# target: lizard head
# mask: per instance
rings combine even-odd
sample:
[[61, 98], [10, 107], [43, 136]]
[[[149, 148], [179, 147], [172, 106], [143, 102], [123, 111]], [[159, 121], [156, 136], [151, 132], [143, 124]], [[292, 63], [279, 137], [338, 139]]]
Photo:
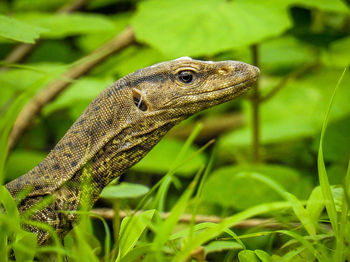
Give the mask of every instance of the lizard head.
[[257, 81], [260, 70], [256, 67], [242, 62], [234, 61], [224, 61], [218, 62], [194, 60], [188, 57], [183, 57], [174, 60], [157, 64], [137, 71], [126, 78], [131, 82], [132, 90], [132, 95], [135, 107], [134, 110], [141, 114], [162, 119], [175, 119], [181, 120], [195, 113], [218, 104], [228, 101], [241, 94], [245, 91]]

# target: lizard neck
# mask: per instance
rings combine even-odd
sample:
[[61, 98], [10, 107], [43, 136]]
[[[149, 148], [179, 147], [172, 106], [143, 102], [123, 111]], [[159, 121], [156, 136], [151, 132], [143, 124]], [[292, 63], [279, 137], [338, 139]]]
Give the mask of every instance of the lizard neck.
[[88, 164], [91, 168], [88, 172], [90, 175], [89, 179], [92, 183], [93, 197], [92, 195], [93, 202], [97, 199], [102, 189], [117, 177], [123, 174], [132, 166], [141, 160], [159, 141], [176, 122], [169, 122], [155, 128], [147, 130], [147, 132], [133, 132], [130, 128], [125, 129], [115, 137], [107, 143], [104, 146], [91, 160]]

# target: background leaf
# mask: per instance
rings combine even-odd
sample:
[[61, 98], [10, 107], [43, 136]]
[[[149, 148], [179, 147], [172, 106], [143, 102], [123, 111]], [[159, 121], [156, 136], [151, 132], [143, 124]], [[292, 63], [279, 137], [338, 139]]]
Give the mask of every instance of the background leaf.
[[[154, 0], [140, 3], [138, 11], [132, 21], [136, 32], [136, 36], [138, 40], [145, 42], [158, 49], [168, 57], [177, 57], [185, 55], [197, 56], [200, 55], [210, 55], [222, 51], [237, 48], [255, 43], [269, 37], [277, 35], [289, 28], [291, 24], [285, 9], [269, 2], [263, 2], [254, 0], [244, 1], [235, 1], [229, 2], [221, 0], [208, 0], [205, 5], [199, 5], [197, 0], [186, 1], [186, 8], [183, 8], [182, 1], [177, 0], [165, 1]], [[201, 40], [206, 38], [206, 42]]]
[[124, 182], [118, 185], [112, 185], [105, 188], [102, 192], [100, 196], [103, 198], [111, 199], [130, 198], [136, 198], [145, 195], [149, 190], [149, 188], [145, 186], [139, 184], [135, 184], [127, 183]]
[[22, 20], [32, 24], [38, 26], [48, 29], [48, 32], [43, 33], [43, 37], [48, 38], [60, 38], [68, 36], [81, 34], [94, 33], [104, 31], [113, 30], [114, 26], [112, 22], [106, 17], [95, 14], [82, 14], [77, 13], [71, 14], [61, 14], [39, 13], [24, 13], [16, 15], [16, 17]]
[[209, 245], [204, 246], [205, 252], [208, 253], [219, 252], [224, 250], [241, 249], [242, 249], [242, 246], [238, 243], [234, 241], [213, 241], [208, 244]]
[[274, 165], [263, 165], [257, 166], [240, 165], [236, 166], [224, 167], [214, 171], [208, 179], [203, 190], [203, 199], [205, 202], [217, 204], [226, 207], [233, 207], [240, 210], [260, 204], [268, 202], [277, 201], [283, 199], [269, 187], [263, 183], [254, 179], [240, 175], [241, 173], [248, 172], [255, 172], [260, 173], [268, 177], [282, 185], [288, 191], [299, 194], [304, 190], [297, 186], [301, 184], [301, 178], [297, 171], [282, 166]]
[[[168, 172], [170, 168], [174, 161], [174, 155], [178, 154], [185, 143], [177, 140], [171, 139], [163, 139], [160, 143], [155, 146], [148, 155], [132, 168], [132, 170], [151, 173], [150, 172], [161, 174]], [[176, 172], [184, 176], [188, 176], [192, 175], [197, 171], [199, 167], [204, 165], [206, 158], [204, 154], [200, 153], [190, 160], [181, 165], [181, 166]], [[199, 149], [194, 146], [190, 146], [185, 154], [184, 159], [191, 157]]]
[[49, 31], [44, 27], [35, 26], [25, 22], [12, 18], [2, 15], [0, 15], [0, 36], [9, 39], [21, 42], [28, 43], [34, 43], [35, 39], [39, 38], [40, 34], [44, 33]]

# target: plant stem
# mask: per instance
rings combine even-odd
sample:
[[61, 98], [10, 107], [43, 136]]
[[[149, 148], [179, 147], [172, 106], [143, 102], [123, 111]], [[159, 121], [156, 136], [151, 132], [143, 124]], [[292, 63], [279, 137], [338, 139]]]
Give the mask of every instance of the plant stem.
[[[258, 163], [261, 161], [260, 150], [260, 124], [259, 113], [260, 97], [259, 86], [259, 82], [258, 80], [253, 88], [253, 92], [251, 97], [252, 115], [252, 148], [253, 162]], [[259, 66], [258, 47], [257, 45], [253, 45], [251, 48], [252, 51], [253, 63], [255, 66]]]
[[[119, 241], [119, 237], [120, 225], [121, 220], [119, 215], [115, 215], [113, 218], [113, 222], [114, 236], [114, 242], [116, 243], [116, 247]], [[113, 203], [113, 210], [114, 214], [119, 214], [120, 212], [120, 205], [119, 200], [115, 200]]]

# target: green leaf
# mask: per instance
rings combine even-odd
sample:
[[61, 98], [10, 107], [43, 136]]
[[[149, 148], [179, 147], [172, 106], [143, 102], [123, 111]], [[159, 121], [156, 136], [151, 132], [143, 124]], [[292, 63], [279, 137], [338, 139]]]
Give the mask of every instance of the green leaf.
[[24, 174], [30, 170], [43, 160], [46, 155], [46, 153], [42, 152], [27, 150], [20, 149], [12, 152], [10, 155], [6, 165], [6, 176], [7, 180], [12, 180]]
[[281, 70], [285, 70], [292, 69], [305, 64], [305, 63], [309, 63], [316, 58], [315, 53], [311, 48], [294, 37], [290, 36], [283, 36], [266, 41], [259, 46], [259, 51], [260, 67], [265, 71], [281, 72]]
[[51, 1], [43, 0], [16, 0], [12, 2], [13, 6], [13, 9], [18, 12], [19, 11], [42, 11], [57, 10], [57, 9], [65, 4], [68, 4], [74, 1], [72, 0], [49, 0]]
[[61, 38], [74, 35], [86, 34], [91, 33], [95, 33], [103, 31], [113, 30], [114, 26], [112, 22], [104, 16], [96, 14], [77, 13], [67, 14], [63, 14], [55, 13], [57, 14], [43, 13], [22, 13], [15, 16], [22, 20], [32, 24], [38, 26], [51, 30], [42, 34], [43, 38]]
[[121, 259], [131, 251], [134, 247], [142, 234], [151, 221], [154, 214], [156, 210], [149, 210], [139, 214], [129, 217], [124, 218], [121, 224], [119, 244], [119, 251], [117, 261]]
[[35, 43], [35, 39], [39, 38], [41, 33], [47, 32], [47, 30], [43, 27], [32, 25], [29, 23], [12, 18], [6, 16], [0, 15], [0, 37], [2, 37], [13, 40], [26, 43]]
[[291, 23], [287, 14], [287, 10], [270, 1], [247, 0], [235, 1], [211, 0], [199, 3], [197, 0], [192, 0], [186, 1], [186, 9], [183, 5], [183, 1], [179, 0], [164, 1], [158, 0], [151, 1], [143, 1], [139, 4], [137, 13], [132, 21], [136, 34], [138, 40], [145, 42], [158, 49], [168, 57], [176, 57], [186, 55], [196, 56], [205, 55], [211, 55], [219, 52], [249, 45], [260, 42], [268, 37], [277, 36], [290, 27]]
[[328, 175], [330, 184], [333, 185], [338, 185], [343, 183], [344, 181], [344, 176], [346, 173], [347, 167], [347, 163], [345, 162], [341, 162], [339, 163], [334, 163], [330, 164], [327, 170]]
[[[105, 30], [94, 33], [89, 34], [80, 36], [77, 40], [77, 43], [81, 49], [87, 53], [93, 51], [113, 37], [114, 37], [126, 27], [129, 23], [131, 17], [131, 13], [126, 12], [128, 13], [121, 13], [117, 15], [113, 16], [108, 16], [109, 21], [114, 24], [113, 28], [108, 28]], [[114, 64], [117, 65], [119, 64]]]
[[277, 193], [271, 190], [271, 188], [265, 184], [252, 178], [243, 176], [240, 173], [253, 172], [260, 173], [282, 185], [287, 191], [295, 192], [301, 180], [300, 176], [295, 170], [281, 166], [275, 165], [263, 165], [257, 166], [240, 165], [234, 166], [224, 167], [214, 171], [209, 178], [203, 189], [203, 200], [207, 202], [221, 205], [225, 207], [233, 207], [242, 210], [255, 205], [267, 202], [281, 200], [281, 196]]
[[324, 199], [322, 193], [321, 189], [318, 185], [318, 187], [315, 187], [311, 193], [310, 196], [307, 201], [306, 209], [308, 213], [313, 221], [317, 221], [323, 210], [325, 205]]
[[308, 234], [312, 236], [316, 236], [316, 226], [317, 222], [311, 218], [310, 214], [308, 213], [299, 199], [292, 194], [288, 193], [284, 194], [286, 195], [286, 200], [290, 201], [292, 205], [293, 209], [294, 212], [297, 217], [305, 228]]
[[69, 109], [72, 119], [77, 119], [83, 111], [93, 99], [113, 82], [113, 78], [99, 78], [87, 77], [83, 77], [73, 83], [68, 89], [64, 90], [56, 100], [44, 108], [43, 112], [46, 116], [58, 110], [65, 109]]
[[149, 188], [143, 185], [137, 184], [127, 183], [123, 182], [122, 184], [116, 185], [108, 186], [104, 188], [100, 196], [100, 197], [109, 199], [113, 199], [118, 198], [116, 199], [125, 198], [137, 198], [146, 194], [149, 190]]
[[150, 250], [151, 246], [151, 244], [149, 244], [145, 245], [136, 247], [129, 252], [122, 258], [121, 257], [120, 262], [125, 262], [136, 261], [139, 259]]
[[72, 257], [75, 257], [75, 260], [79, 260], [89, 262], [98, 262], [99, 260], [96, 254], [96, 250], [94, 250], [99, 244], [96, 239], [86, 228], [82, 226], [82, 222], [78, 226], [74, 227], [73, 231], [74, 229], [76, 239], [74, 247], [72, 250]]
[[[156, 173], [161, 174], [168, 172], [170, 167], [174, 161], [174, 156], [178, 155], [182, 148], [184, 144], [184, 142], [172, 139], [164, 139], [152, 149], [148, 155], [131, 169], [142, 172], [152, 172]], [[181, 166], [176, 172], [181, 175], [188, 176], [192, 175], [197, 171], [199, 167], [205, 165], [206, 158], [203, 153], [200, 153], [190, 161], [188, 161]], [[199, 149], [191, 144], [186, 152], [184, 159], [189, 157], [195, 153]]]
[[341, 213], [343, 205], [344, 195], [344, 191], [342, 187], [338, 186], [331, 186], [331, 190], [332, 196], [333, 197], [336, 210], [339, 213]]
[[263, 262], [272, 262], [272, 259], [270, 255], [266, 252], [262, 250], [258, 250], [258, 249], [254, 251], [257, 257]]
[[107, 76], [112, 75], [116, 75], [121, 77], [133, 72], [141, 68], [146, 67], [165, 60], [159, 51], [148, 47], [129, 46], [125, 49], [110, 58], [105, 62], [101, 65], [96, 68], [93, 72], [96, 76], [105, 75]]
[[11, 217], [12, 223], [14, 225], [20, 226], [19, 225], [20, 217], [19, 212], [17, 208], [17, 205], [15, 201], [12, 197], [10, 193], [8, 191], [4, 186], [0, 186], [0, 197], [1, 206], [4, 207], [5, 210], [9, 217]]
[[13, 249], [15, 254], [16, 260], [17, 261], [32, 261], [34, 257], [36, 251], [35, 249], [37, 245], [37, 236], [36, 234], [23, 231], [20, 235], [18, 233], [17, 238], [13, 245]]
[[[328, 161], [344, 164], [344, 170], [346, 167], [346, 165], [350, 156], [350, 136], [348, 135], [350, 132], [350, 114], [345, 117], [337, 120], [330, 123], [327, 128], [327, 132], [324, 137], [323, 143], [324, 151], [324, 159]], [[317, 136], [314, 140], [313, 146], [313, 150], [316, 154], [319, 144], [320, 136]], [[344, 177], [345, 172], [339, 175], [339, 177]]]
[[[3, 89], [1, 91], [0, 102], [0, 106], [2, 106], [6, 107], [7, 103], [8, 102], [12, 100], [16, 94], [14, 89], [6, 88], [8, 87], [3, 87]], [[0, 82], [1, 84], [1, 80], [0, 78]], [[0, 77], [1, 79], [1, 75]]]
[[74, 62], [80, 58], [82, 54], [75, 46], [70, 45], [64, 40], [50, 40], [46, 39], [48, 40], [43, 41], [37, 46], [35, 48], [29, 56], [27, 60], [28, 63], [39, 63], [43, 61], [48, 62], [68, 64]]
[[238, 243], [234, 241], [213, 241], [206, 245], [204, 247], [205, 253], [221, 252], [222, 251], [227, 250], [242, 249], [242, 246]]
[[329, 66], [334, 66], [342, 68], [349, 66], [350, 62], [350, 37], [346, 37], [335, 41], [330, 44], [329, 48], [322, 53], [322, 62]]
[[259, 262], [259, 260], [255, 254], [255, 252], [251, 250], [243, 250], [238, 253], [238, 258], [240, 262]]
[[48, 75], [48, 79], [46, 83], [56, 78], [65, 71], [65, 67], [61, 64], [57, 63], [41, 63], [29, 66], [18, 66], [18, 68], [14, 68], [10, 70], [5, 70], [0, 72], [0, 84], [5, 90], [7, 89], [17, 91], [21, 91], [25, 90], [32, 85], [42, 77], [44, 73]]

